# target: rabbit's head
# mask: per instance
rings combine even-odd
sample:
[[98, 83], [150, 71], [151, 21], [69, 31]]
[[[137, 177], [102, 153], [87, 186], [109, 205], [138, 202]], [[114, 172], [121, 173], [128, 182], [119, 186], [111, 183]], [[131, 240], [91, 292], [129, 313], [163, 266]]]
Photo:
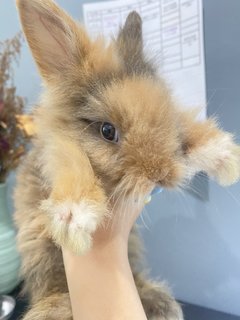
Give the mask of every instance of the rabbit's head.
[[24, 30], [45, 85], [45, 90], [37, 116], [40, 136], [51, 144], [57, 135], [69, 138], [88, 155], [94, 171], [109, 193], [117, 185], [125, 186], [125, 190], [132, 189], [143, 192], [157, 184], [166, 187], [175, 187], [201, 169], [209, 172], [207, 163], [213, 152], [209, 146], [209, 155], [204, 154], [204, 149], [219, 133], [213, 122], [196, 123], [193, 114], [179, 110], [172, 99], [171, 94], [164, 82], [156, 73], [156, 67], [146, 59], [143, 52], [142, 25], [140, 16], [135, 12], [130, 13], [117, 38], [107, 46], [101, 38], [93, 41], [89, 38], [84, 29], [75, 22], [51, 0], [17, 0]]

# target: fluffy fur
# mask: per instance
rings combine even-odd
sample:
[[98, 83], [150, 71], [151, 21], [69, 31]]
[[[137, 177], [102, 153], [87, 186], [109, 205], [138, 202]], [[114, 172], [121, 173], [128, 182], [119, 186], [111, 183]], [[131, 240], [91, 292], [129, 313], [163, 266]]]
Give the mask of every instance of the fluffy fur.
[[[156, 184], [169, 188], [176, 187], [188, 180], [198, 171], [204, 171], [224, 185], [236, 182], [240, 174], [240, 152], [231, 135], [220, 130], [212, 119], [200, 123], [196, 121], [194, 113], [181, 111], [172, 99], [171, 94], [163, 81], [155, 73], [155, 67], [144, 57], [142, 40], [141, 19], [137, 13], [131, 13], [116, 39], [107, 47], [102, 39], [91, 41], [85, 31], [51, 0], [18, 0], [17, 4], [24, 32], [42, 77], [45, 88], [38, 107], [35, 111], [35, 123], [37, 131], [32, 150], [25, 159], [19, 171], [15, 199], [16, 207], [15, 220], [18, 230], [18, 247], [22, 257], [22, 274], [25, 281], [25, 289], [30, 298], [30, 309], [23, 319], [43, 320], [72, 319], [67, 287], [60, 247], [65, 246], [80, 254], [91, 248], [92, 234], [109, 213], [108, 203], [111, 200], [132, 205], [141, 202]], [[171, 296], [163, 284], [151, 282], [141, 273], [141, 263], [140, 244], [135, 230], [133, 230], [129, 242], [129, 256], [134, 276], [144, 308], [149, 319], [173, 320], [183, 320], [181, 309]], [[119, 131], [119, 143], [110, 143], [103, 139], [100, 133], [101, 122], [111, 122]]]

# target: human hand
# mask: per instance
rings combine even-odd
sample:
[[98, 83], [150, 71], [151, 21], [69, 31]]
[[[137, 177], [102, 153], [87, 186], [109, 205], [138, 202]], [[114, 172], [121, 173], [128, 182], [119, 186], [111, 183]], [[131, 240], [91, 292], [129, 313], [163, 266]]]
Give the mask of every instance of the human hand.
[[126, 198], [119, 198], [115, 201], [110, 202], [111, 213], [93, 235], [93, 244], [89, 252], [81, 256], [77, 256], [64, 248], [62, 248], [66, 274], [67, 278], [74, 320], [83, 319], [108, 319], [115, 320], [137, 319], [146, 320], [146, 316], [143, 309], [134, 281], [128, 258], [128, 239], [130, 231], [134, 223], [141, 211], [145, 203], [143, 197], [142, 201], [127, 201]]

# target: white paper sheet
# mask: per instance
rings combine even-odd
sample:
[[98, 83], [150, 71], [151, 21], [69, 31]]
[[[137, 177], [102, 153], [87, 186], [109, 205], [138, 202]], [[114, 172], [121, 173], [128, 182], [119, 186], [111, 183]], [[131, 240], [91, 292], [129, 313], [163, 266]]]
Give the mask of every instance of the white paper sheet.
[[206, 96], [205, 73], [203, 30], [203, 15], [202, 0], [116, 0], [94, 3], [84, 4], [83, 9], [86, 28], [93, 37], [102, 34], [109, 39], [118, 32], [119, 26], [124, 24], [126, 17], [131, 10], [135, 10], [141, 15], [143, 22], [143, 32], [145, 47], [145, 51], [147, 55], [157, 60], [159, 67], [159, 74], [163, 76], [171, 87], [176, 98], [183, 107], [198, 107], [202, 108], [201, 118], [206, 117]]

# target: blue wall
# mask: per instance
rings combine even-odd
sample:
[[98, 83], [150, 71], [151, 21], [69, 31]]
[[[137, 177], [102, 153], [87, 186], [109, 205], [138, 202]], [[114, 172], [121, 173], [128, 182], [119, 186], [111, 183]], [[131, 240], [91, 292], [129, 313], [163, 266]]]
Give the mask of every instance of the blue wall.
[[[182, 300], [235, 314], [240, 315], [240, 183], [225, 190], [211, 181], [209, 187], [209, 201], [204, 201], [187, 194], [169, 193], [165, 192], [155, 198], [143, 214], [142, 230], [147, 248], [147, 254], [152, 276], [167, 279], [177, 297]], [[207, 76], [207, 89], [209, 102], [208, 109], [209, 114], [217, 114], [224, 129], [235, 132], [240, 141], [240, 42], [239, 38], [240, 22], [240, 0], [204, 0], [205, 33]], [[27, 97], [29, 106], [36, 102], [40, 87], [40, 82], [32, 59], [26, 45], [24, 45], [20, 67], [16, 69], [16, 82], [19, 94]], [[13, 0], [0, 0], [0, 40], [13, 36], [20, 28]], [[81, 7], [82, 1], [72, 0], [59, 0], [58, 3], [67, 9], [78, 20], [82, 16]]]

